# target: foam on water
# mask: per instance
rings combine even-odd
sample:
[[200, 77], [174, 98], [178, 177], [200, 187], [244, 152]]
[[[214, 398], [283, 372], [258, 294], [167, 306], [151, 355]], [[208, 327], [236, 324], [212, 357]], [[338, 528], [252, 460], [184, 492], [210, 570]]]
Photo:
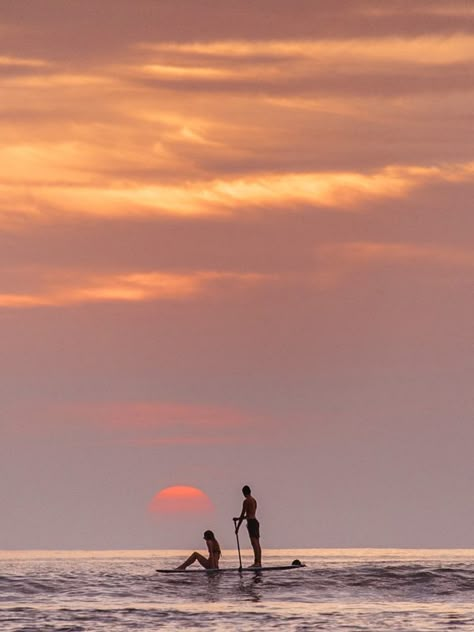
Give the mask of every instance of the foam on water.
[[[474, 551], [315, 550], [265, 551], [265, 563], [279, 565], [297, 558], [307, 563], [307, 568], [266, 574], [246, 573], [160, 575], [154, 572], [154, 568], [171, 568], [183, 559], [183, 552], [169, 551], [69, 552], [0, 552], [0, 629], [4, 632], [56, 631], [67, 632], [145, 630], [238, 630], [244, 632], [259, 628], [263, 630], [356, 630], [424, 632], [454, 630], [474, 631]], [[237, 562], [234, 552], [224, 552], [225, 566], [235, 566]]]

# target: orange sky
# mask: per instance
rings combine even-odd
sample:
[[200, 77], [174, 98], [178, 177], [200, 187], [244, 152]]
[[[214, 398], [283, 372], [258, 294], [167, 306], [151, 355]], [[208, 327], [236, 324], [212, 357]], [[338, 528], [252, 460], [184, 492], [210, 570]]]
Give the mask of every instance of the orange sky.
[[168, 533], [147, 522], [147, 503], [159, 489], [177, 484], [202, 488], [216, 508], [213, 525], [196, 525], [197, 542], [203, 527], [226, 533], [232, 546], [231, 518], [241, 505], [240, 487], [247, 482], [261, 498], [267, 546], [472, 546], [473, 353], [474, 193], [473, 105], [474, 10], [465, 0], [418, 0], [380, 3], [373, 0], [244, 0], [234, 3], [211, 0], [103, 0], [99, 3], [55, 0], [0, 0], [0, 299], [2, 395], [0, 436], [4, 471], [0, 485], [7, 519], [0, 548], [193, 546], [194, 525]]

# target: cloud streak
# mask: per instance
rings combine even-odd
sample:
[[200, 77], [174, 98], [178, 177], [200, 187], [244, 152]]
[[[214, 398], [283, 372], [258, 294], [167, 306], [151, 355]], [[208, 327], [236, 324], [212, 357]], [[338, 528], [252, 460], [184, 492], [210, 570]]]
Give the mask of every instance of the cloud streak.
[[39, 286], [35, 290], [22, 293], [17, 287], [15, 292], [0, 293], [0, 308], [54, 307], [101, 302], [137, 302], [157, 300], [179, 300], [188, 299], [204, 294], [222, 291], [221, 288], [252, 287], [270, 279], [259, 274], [207, 271], [194, 272], [187, 274], [175, 274], [167, 272], [137, 272], [121, 274], [87, 274], [83, 272], [72, 271], [68, 273], [54, 270], [41, 276], [36, 273], [33, 277], [33, 283]]
[[347, 242], [338, 244], [327, 244], [316, 250], [317, 269], [312, 277], [317, 287], [324, 289], [344, 287], [358, 277], [360, 282], [361, 273], [372, 278], [378, 273], [401, 275], [409, 274], [424, 279], [424, 283], [439, 286], [442, 282], [439, 276], [441, 272], [452, 283], [471, 284], [474, 270], [474, 255], [471, 250], [447, 246], [440, 244], [361, 242]]
[[104, 432], [104, 439], [121, 444], [144, 447], [229, 444], [242, 441], [242, 435], [253, 426], [256, 434], [260, 424], [265, 423], [265, 419], [261, 416], [229, 407], [211, 405], [173, 402], [151, 401], [133, 402], [111, 402], [56, 406], [56, 416], [66, 415], [73, 424], [84, 427], [92, 426]]
[[345, 62], [350, 64], [365, 63], [372, 60], [379, 64], [398, 62], [410, 62], [422, 65], [434, 65], [470, 61], [474, 60], [474, 37], [463, 33], [446, 37], [423, 36], [413, 38], [399, 37], [309, 40], [280, 40], [268, 41], [230, 40], [210, 42], [145, 44], [140, 45], [139, 49], [157, 54], [168, 55], [173, 59], [180, 59], [192, 66], [199, 67], [203, 60], [213, 61], [219, 66], [224, 67], [234, 61], [241, 64], [242, 60], [269, 66], [279, 61], [284, 62], [304, 63], [309, 61], [318, 66], [329, 63], [338, 64]]
[[357, 242], [332, 245], [327, 245], [320, 249], [319, 255], [323, 258], [327, 257], [336, 259], [351, 266], [355, 264], [370, 265], [382, 262], [417, 267], [421, 264], [428, 264], [432, 267], [443, 267], [455, 270], [464, 268], [468, 270], [474, 268], [474, 254], [471, 250], [435, 245], [426, 245], [410, 243], [390, 243]]
[[264, 209], [267, 214], [273, 209], [286, 209], [293, 212], [299, 208], [331, 208], [337, 211], [364, 210], [366, 205], [375, 199], [404, 197], [413, 189], [435, 182], [470, 182], [474, 171], [473, 163], [440, 167], [404, 166], [391, 166], [375, 173], [296, 173], [276, 175], [272, 174], [243, 178], [190, 183], [180, 186], [153, 186], [143, 187], [130, 185], [126, 187], [55, 186], [45, 183], [33, 190], [18, 190], [12, 185], [0, 185], [0, 208], [4, 209], [3, 217], [5, 224], [10, 225], [15, 212], [20, 216], [27, 216], [30, 221], [54, 221], [59, 212], [77, 216], [94, 216], [106, 218], [175, 215], [181, 217], [194, 217], [214, 215], [240, 215]]

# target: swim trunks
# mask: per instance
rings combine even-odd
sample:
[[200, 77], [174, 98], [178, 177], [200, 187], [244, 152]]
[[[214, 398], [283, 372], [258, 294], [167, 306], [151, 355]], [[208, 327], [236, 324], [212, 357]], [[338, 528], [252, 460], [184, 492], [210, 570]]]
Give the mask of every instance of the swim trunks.
[[260, 536], [259, 521], [255, 518], [249, 518], [251, 519], [247, 519], [247, 526], [248, 532], [250, 537], [254, 537], [259, 538]]

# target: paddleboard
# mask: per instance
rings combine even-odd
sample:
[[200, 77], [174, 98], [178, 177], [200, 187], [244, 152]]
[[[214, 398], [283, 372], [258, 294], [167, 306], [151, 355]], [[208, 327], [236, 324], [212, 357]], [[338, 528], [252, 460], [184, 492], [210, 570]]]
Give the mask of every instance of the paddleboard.
[[210, 574], [228, 572], [252, 572], [256, 573], [274, 571], [278, 571], [302, 568], [304, 568], [306, 564], [296, 564], [277, 566], [250, 567], [236, 568], [203, 569], [205, 568], [190, 570], [168, 569], [156, 569], [156, 572], [160, 573], [177, 574], [188, 573], [186, 574], [205, 573]]

